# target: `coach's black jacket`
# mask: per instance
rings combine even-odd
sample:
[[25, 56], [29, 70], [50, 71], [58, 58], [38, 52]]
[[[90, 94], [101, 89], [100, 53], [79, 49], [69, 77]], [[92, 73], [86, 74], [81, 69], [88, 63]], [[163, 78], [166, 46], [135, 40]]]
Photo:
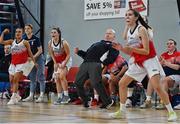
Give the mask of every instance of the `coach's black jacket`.
[[[84, 59], [84, 62], [96, 62], [103, 63], [103, 65], [107, 65], [113, 63], [119, 54], [119, 51], [115, 50], [117, 49], [112, 48], [112, 45], [110, 41], [101, 40], [100, 42], [97, 42], [92, 45], [88, 48], [86, 52], [82, 50], [80, 50], [78, 51], [78, 55]], [[100, 60], [100, 59], [107, 51], [108, 53], [107, 58], [103, 61]]]

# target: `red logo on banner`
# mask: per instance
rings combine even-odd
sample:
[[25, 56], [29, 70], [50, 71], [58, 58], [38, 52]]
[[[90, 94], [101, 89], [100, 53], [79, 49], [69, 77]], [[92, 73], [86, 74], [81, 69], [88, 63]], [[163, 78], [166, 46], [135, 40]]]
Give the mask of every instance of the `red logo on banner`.
[[141, 12], [145, 10], [146, 10], [146, 8], [143, 2], [143, 0], [134, 0], [129, 2], [129, 6], [131, 9], [135, 9], [136, 11]]

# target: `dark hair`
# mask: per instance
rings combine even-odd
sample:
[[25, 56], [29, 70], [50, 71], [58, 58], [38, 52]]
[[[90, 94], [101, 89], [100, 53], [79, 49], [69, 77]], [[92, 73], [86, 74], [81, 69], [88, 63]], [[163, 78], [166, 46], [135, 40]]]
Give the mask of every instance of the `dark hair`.
[[62, 38], [61, 35], [61, 31], [59, 27], [53, 27], [52, 30], [56, 30], [58, 32], [59, 36], [60, 48], [61, 46], [61, 42]]
[[177, 45], [177, 42], [173, 39], [168, 39], [168, 41], [173, 41], [175, 46]]
[[22, 31], [23, 32], [24, 32], [24, 28], [20, 27], [18, 27], [14, 30], [21, 29]]
[[[169, 38], [171, 39], [168, 39], [168, 41], [173, 41], [175, 46], [178, 44], [177, 43], [174, 39]], [[177, 51], [177, 48], [175, 47], [175, 51]]]
[[128, 11], [133, 11], [133, 15], [134, 13], [135, 17], [139, 17], [138, 18], [136, 22], [136, 24], [138, 24], [138, 20], [147, 30], [148, 28], [152, 29], [145, 21], [142, 17], [139, 12], [133, 9], [129, 9]]

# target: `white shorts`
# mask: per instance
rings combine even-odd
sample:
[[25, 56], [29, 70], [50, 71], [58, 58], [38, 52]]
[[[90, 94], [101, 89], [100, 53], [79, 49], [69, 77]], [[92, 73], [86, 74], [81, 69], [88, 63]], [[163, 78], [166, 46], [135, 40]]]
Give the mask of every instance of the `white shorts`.
[[174, 79], [175, 83], [180, 85], [180, 75], [169, 75], [171, 76], [167, 76], [170, 77], [173, 81]]
[[13, 75], [18, 72], [23, 72], [24, 77], [25, 76], [28, 76], [34, 66], [34, 65], [33, 61], [27, 61], [26, 63], [14, 65], [15, 64], [10, 64], [9, 70], [9, 74], [12, 75]]
[[158, 74], [160, 74], [162, 78], [165, 77], [165, 74], [163, 69], [159, 62], [158, 58], [157, 57], [151, 58], [147, 60], [143, 63], [143, 67], [139, 66], [139, 65], [134, 63], [134, 57], [131, 57], [128, 63], [128, 67], [129, 65], [128, 69], [125, 74], [135, 79], [136, 81], [141, 82], [142, 82], [142, 81], [147, 74], [149, 77], [150, 78], [155, 75]]

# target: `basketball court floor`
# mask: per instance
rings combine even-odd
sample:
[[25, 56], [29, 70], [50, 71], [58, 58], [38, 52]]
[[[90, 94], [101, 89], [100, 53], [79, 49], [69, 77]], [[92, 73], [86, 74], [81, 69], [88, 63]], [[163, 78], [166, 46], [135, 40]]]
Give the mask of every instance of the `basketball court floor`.
[[167, 115], [166, 110], [145, 109], [133, 108], [128, 108], [127, 117], [126, 119], [112, 119], [108, 117], [108, 114], [118, 109], [118, 106], [114, 107], [113, 106], [111, 110], [104, 110], [97, 108], [99, 107], [94, 107], [90, 109], [86, 109], [80, 105], [74, 105], [70, 104], [66, 105], [54, 105], [50, 103], [35, 103], [31, 102], [29, 103], [20, 102], [20, 104], [16, 105], [7, 105], [7, 100], [3, 99], [0, 99], [0, 123], [53, 123], [108, 123], [110, 124], [115, 123], [124, 124], [129, 123], [127, 124], [136, 123], [158, 123], [167, 124], [165, 123], [172, 124], [180, 124], [180, 110], [176, 110], [178, 116], [178, 120], [175, 122], [167, 122]]

